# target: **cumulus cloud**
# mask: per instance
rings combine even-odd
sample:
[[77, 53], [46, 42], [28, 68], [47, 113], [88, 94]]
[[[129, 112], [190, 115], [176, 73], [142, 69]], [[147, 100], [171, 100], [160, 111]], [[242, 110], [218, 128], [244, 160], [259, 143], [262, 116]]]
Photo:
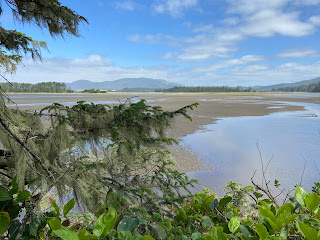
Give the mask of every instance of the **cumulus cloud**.
[[158, 13], [168, 13], [173, 16], [176, 17], [183, 15], [183, 11], [192, 7], [194, 7], [197, 5], [198, 1], [199, 0], [159, 0], [154, 6], [154, 10]]
[[286, 58], [299, 58], [314, 57], [318, 57], [319, 55], [319, 54], [316, 49], [310, 48], [291, 48], [293, 49], [288, 49], [283, 51], [276, 55], [279, 57]]
[[[299, 8], [302, 4], [308, 7], [315, 5], [320, 4], [320, 0], [298, 0], [294, 1], [290, 0], [272, 0], [268, 1], [262, 0], [227, 0], [228, 6], [225, 18], [220, 21], [224, 26], [216, 27], [212, 24], [193, 27], [192, 30], [193, 36], [186, 37], [182, 36], [174, 36], [159, 34], [134, 35], [129, 37], [129, 40], [141, 43], [150, 44], [164, 44], [175, 47], [176, 61], [183, 62], [203, 62], [214, 59], [231, 57], [238, 49], [238, 44], [243, 41], [251, 37], [258, 37], [265, 38], [280, 35], [294, 37], [301, 37], [310, 35], [314, 33], [320, 25], [320, 15], [308, 15], [308, 11], [303, 12], [303, 8]], [[158, 12], [171, 12], [177, 14], [184, 8], [196, 5], [198, 1], [192, 0], [181, 1], [173, 0], [163, 0], [157, 4], [158, 8]], [[167, 58], [169, 61], [173, 58]]]

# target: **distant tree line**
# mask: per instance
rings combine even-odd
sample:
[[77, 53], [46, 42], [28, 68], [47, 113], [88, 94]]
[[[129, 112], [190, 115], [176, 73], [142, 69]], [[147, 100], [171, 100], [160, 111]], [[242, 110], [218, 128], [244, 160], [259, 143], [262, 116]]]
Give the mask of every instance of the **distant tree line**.
[[314, 83], [306, 85], [303, 85], [291, 87], [286, 87], [274, 89], [272, 89], [272, 91], [276, 91], [293, 92], [320, 92], [320, 82], [318, 83]]
[[251, 88], [242, 89], [239, 87], [234, 87], [236, 88], [225, 86], [198, 86], [196, 87], [172, 87], [174, 88], [156, 90], [156, 92], [255, 92], [255, 90]]
[[105, 93], [108, 91], [97, 89], [86, 89], [81, 92], [83, 93]]
[[153, 88], [125, 88], [120, 91], [122, 92], [153, 92], [156, 90]]
[[68, 89], [65, 83], [49, 82], [43, 82], [35, 84], [11, 82], [11, 83], [6, 82], [4, 83], [0, 83], [0, 86], [4, 91], [9, 92], [17, 92], [36, 93], [40, 92], [55, 93], [60, 93], [73, 92], [69, 87]]

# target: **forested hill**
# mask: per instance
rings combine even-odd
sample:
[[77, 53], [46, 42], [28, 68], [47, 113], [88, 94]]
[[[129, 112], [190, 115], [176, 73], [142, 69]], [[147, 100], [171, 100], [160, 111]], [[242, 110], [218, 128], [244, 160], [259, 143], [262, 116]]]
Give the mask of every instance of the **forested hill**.
[[252, 88], [258, 91], [272, 91], [273, 89], [288, 88], [301, 86], [305, 86], [311, 84], [315, 84], [320, 83], [320, 77], [309, 80], [305, 80], [297, 82], [289, 83], [282, 83], [274, 85], [264, 86], [253, 86]]
[[272, 91], [276, 91], [293, 92], [320, 92], [320, 82], [318, 83], [310, 83], [312, 84], [298, 86], [286, 87], [272, 89]]
[[199, 86], [195, 87], [175, 87], [168, 89], [164, 89], [156, 90], [156, 92], [251, 92], [255, 91], [251, 88], [243, 89], [239, 88], [241, 87], [232, 88], [234, 87], [222, 86]]
[[171, 88], [176, 86], [180, 86], [180, 85], [166, 81], [166, 80], [146, 78], [125, 78], [121, 79], [112, 81], [94, 82], [87, 80], [80, 80], [70, 83], [66, 83], [67, 86], [73, 90], [79, 91], [87, 89], [91, 89], [112, 90], [118, 90], [135, 88], [148, 89], [156, 89]]
[[71, 92], [71, 91], [64, 83], [50, 82], [43, 82], [35, 84], [11, 82], [11, 83], [5, 82], [7, 83], [0, 83], [0, 86], [4, 91], [9, 92], [18, 92], [35, 93], [39, 92], [56, 93], [60, 93]]

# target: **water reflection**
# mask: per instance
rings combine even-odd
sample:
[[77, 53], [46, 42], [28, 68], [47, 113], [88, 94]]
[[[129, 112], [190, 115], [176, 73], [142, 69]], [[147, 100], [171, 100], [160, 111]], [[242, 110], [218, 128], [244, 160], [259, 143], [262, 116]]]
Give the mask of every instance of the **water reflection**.
[[[225, 185], [231, 180], [247, 185], [251, 183], [250, 179], [257, 168], [256, 180], [261, 183], [261, 163], [258, 150], [256, 145], [257, 141], [265, 164], [273, 155], [273, 158], [268, 169], [267, 176], [273, 182], [275, 178], [284, 186], [288, 188], [293, 188], [295, 184], [299, 184], [306, 160], [306, 166], [302, 184], [309, 190], [315, 181], [320, 181], [320, 176], [315, 166], [320, 170], [320, 153], [319, 142], [320, 144], [319, 121], [320, 105], [314, 104], [299, 103], [294, 105], [304, 105], [309, 111], [297, 112], [285, 112], [275, 113], [265, 116], [224, 118], [217, 121], [216, 124], [209, 125], [203, 130], [191, 135], [184, 137], [182, 144], [190, 146], [192, 150], [200, 154], [200, 157], [213, 164], [214, 169], [211, 171], [201, 171], [188, 174], [192, 177], [199, 179], [199, 186], [211, 187], [215, 191], [222, 194]], [[303, 117], [308, 115], [314, 117]]]

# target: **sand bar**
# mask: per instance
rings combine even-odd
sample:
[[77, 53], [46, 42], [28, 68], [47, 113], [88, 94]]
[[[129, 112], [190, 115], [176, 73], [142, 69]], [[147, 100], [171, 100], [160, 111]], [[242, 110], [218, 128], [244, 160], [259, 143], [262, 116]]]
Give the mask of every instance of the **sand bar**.
[[[187, 105], [197, 102], [200, 105], [188, 114], [194, 119], [191, 121], [183, 117], [177, 117], [172, 127], [168, 132], [169, 137], [180, 139], [184, 136], [191, 134], [209, 124], [213, 124], [217, 119], [227, 117], [250, 116], [262, 116], [281, 111], [301, 111], [305, 109], [301, 106], [295, 106], [294, 102], [300, 102], [320, 104], [320, 95], [309, 93], [164, 93], [121, 93], [91, 94], [73, 93], [71, 94], [9, 94], [15, 104], [35, 104], [32, 106], [18, 106], [22, 110], [27, 110], [32, 111], [42, 109], [46, 105], [36, 105], [47, 103], [49, 104], [54, 102], [65, 103], [76, 102], [82, 100], [92, 102], [110, 102], [110, 104], [116, 103], [120, 101], [122, 102], [131, 97], [149, 100], [148, 104], [162, 106], [164, 110], [176, 110]], [[179, 145], [169, 147], [173, 154], [176, 164], [174, 168], [186, 172], [190, 172], [209, 168], [212, 166], [204, 166], [196, 154], [185, 148]]]

